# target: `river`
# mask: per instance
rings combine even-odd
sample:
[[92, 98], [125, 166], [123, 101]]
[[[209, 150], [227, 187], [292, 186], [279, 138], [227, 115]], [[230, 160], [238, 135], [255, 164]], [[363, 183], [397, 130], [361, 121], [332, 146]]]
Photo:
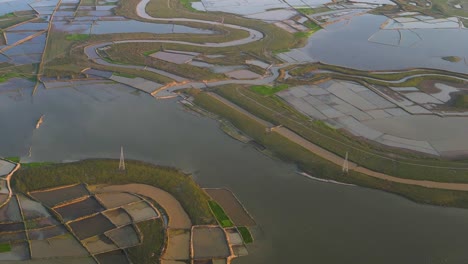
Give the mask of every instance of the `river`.
[[[250, 255], [236, 260], [236, 264], [259, 264], [310, 263], [331, 264], [354, 263], [370, 264], [419, 263], [468, 263], [466, 248], [468, 244], [468, 210], [430, 206], [417, 204], [398, 196], [370, 189], [319, 182], [308, 179], [296, 173], [296, 168], [291, 164], [269, 158], [249, 146], [236, 141], [226, 135], [219, 129], [216, 121], [187, 112], [176, 100], [156, 100], [148, 95], [118, 84], [91, 84], [47, 90], [39, 89], [34, 97], [30, 97], [30, 87], [23, 90], [23, 96], [13, 92], [0, 93], [0, 148], [4, 156], [17, 155], [28, 161], [59, 161], [101, 157], [119, 158], [121, 144], [127, 159], [139, 159], [158, 164], [174, 166], [193, 174], [197, 182], [204, 187], [226, 187], [232, 189], [260, 225], [255, 234], [255, 243], [249, 247]], [[34, 124], [41, 115], [45, 115], [43, 124], [37, 131]], [[31, 145], [31, 158], [27, 157]]]

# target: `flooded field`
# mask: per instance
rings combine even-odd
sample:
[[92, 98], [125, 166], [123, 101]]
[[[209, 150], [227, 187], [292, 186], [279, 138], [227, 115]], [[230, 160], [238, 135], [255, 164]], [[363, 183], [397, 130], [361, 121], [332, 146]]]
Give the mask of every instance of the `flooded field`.
[[105, 193], [97, 194], [96, 197], [104, 206], [108, 209], [114, 208], [129, 204], [130, 203], [140, 201], [141, 199], [134, 195], [126, 193], [122, 193], [118, 192], [120, 193]]
[[216, 227], [195, 227], [192, 231], [192, 237], [193, 259], [204, 259], [223, 258], [227, 258], [230, 254], [230, 252], [223, 229]]
[[77, 237], [81, 240], [98, 235], [104, 234], [106, 232], [116, 227], [105, 217], [101, 214], [99, 214], [94, 216], [77, 221], [69, 223], [69, 225]]
[[104, 208], [98, 203], [94, 197], [90, 197], [83, 200], [62, 206], [53, 208], [63, 219], [66, 222], [89, 215], [95, 214], [104, 210]]
[[[464, 73], [468, 72], [468, 66], [463, 60], [456, 63], [443, 60], [443, 56], [457, 56], [463, 58], [468, 58], [468, 51], [465, 47], [468, 42], [468, 29], [450, 28], [440, 29], [430, 28], [402, 29], [404, 44], [399, 40], [400, 34], [395, 30], [381, 30], [379, 26], [386, 21], [387, 17], [367, 14], [360, 16], [355, 16], [350, 19], [327, 26], [326, 30], [322, 30], [314, 34], [304, 48], [298, 49], [302, 53], [308, 55], [312, 60], [354, 68], [366, 70], [393, 70], [417, 67], [441, 69]], [[302, 59], [307, 58], [302, 55]]]
[[140, 243], [140, 239], [132, 225], [128, 225], [123, 227], [106, 232], [106, 236], [112, 241], [120, 248], [125, 248], [135, 246]]
[[44, 191], [32, 192], [30, 195], [44, 204], [50, 207], [52, 207], [56, 205], [64, 202], [69, 201], [85, 196], [90, 195], [86, 188], [82, 185], [75, 185], [73, 186], [57, 189]]
[[121, 226], [125, 225], [130, 224], [132, 220], [131, 219], [130, 215], [123, 209], [120, 208], [118, 209], [107, 211], [103, 213], [113, 224], [117, 226]]
[[116, 250], [118, 251], [114, 251], [97, 255], [95, 256], [99, 263], [104, 264], [128, 264], [129, 262], [124, 252], [120, 250]]
[[228, 215], [235, 225], [240, 226], [252, 226], [256, 225], [254, 220], [250, 216], [243, 206], [231, 191], [224, 189], [205, 189], [210, 196], [219, 203]]

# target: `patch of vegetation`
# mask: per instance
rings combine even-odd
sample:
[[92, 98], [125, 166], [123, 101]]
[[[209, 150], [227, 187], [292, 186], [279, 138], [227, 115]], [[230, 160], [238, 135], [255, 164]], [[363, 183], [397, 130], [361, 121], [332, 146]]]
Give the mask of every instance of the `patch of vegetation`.
[[88, 34], [70, 34], [65, 37], [66, 40], [71, 41], [84, 41], [89, 39], [90, 37], [90, 35]]
[[132, 79], [136, 78], [136, 76], [131, 74], [119, 72], [114, 72], [113, 74], [117, 76], [128, 78]]
[[468, 108], [468, 94], [462, 94], [457, 96], [454, 102], [454, 106], [457, 108], [464, 108], [464, 109]]
[[159, 166], [137, 161], [126, 161], [126, 171], [121, 173], [118, 169], [119, 160], [86, 160], [72, 163], [54, 164], [42, 163], [35, 166], [23, 166], [15, 175], [12, 180], [13, 187], [17, 192], [26, 193], [32, 191], [79, 183], [84, 183], [92, 185], [99, 184], [119, 184], [138, 183], [151, 185], [171, 193], [181, 204], [195, 225], [211, 224], [216, 222], [215, 221], [208, 205], [209, 198], [190, 176], [183, 173], [173, 168]]
[[320, 13], [327, 12], [331, 10], [331, 9], [325, 6], [321, 6], [323, 7], [311, 8], [297, 8], [296, 10], [301, 13], [305, 15], [310, 15]]
[[[341, 182], [357, 184], [360, 186], [368, 187], [398, 194], [417, 202], [456, 207], [468, 208], [468, 192], [427, 188], [413, 185], [409, 185], [392, 182], [375, 178], [359, 173], [352, 171], [348, 174], [344, 175], [341, 171], [341, 167], [322, 158], [275, 132], [269, 133], [265, 132], [266, 127], [250, 117], [227, 105], [206, 93], [191, 90], [189, 91], [195, 98], [195, 103], [200, 106], [228, 120], [252, 138], [272, 151], [277, 157], [289, 162], [297, 164], [299, 168], [316, 177], [331, 179]], [[430, 168], [427, 171], [435, 170]], [[444, 174], [438, 174], [439, 177]]]
[[234, 226], [232, 222], [223, 209], [219, 204], [212, 200], [208, 201], [209, 206], [219, 223], [223, 228], [229, 227], [233, 227]]
[[0, 75], [0, 83], [6, 82], [8, 80], [12, 78], [19, 77], [21, 76], [19, 74], [14, 72], [9, 72], [11, 73], [8, 73]]
[[187, 9], [191, 11], [198, 11], [192, 7], [192, 3], [196, 1], [192, 0], [180, 0], [181, 4]]
[[253, 242], [253, 238], [248, 228], [243, 226], [239, 227], [237, 227], [237, 228], [240, 233], [245, 244], [248, 244]]
[[20, 161], [20, 157], [6, 157], [5, 159], [12, 162], [17, 163], [21, 162]]
[[289, 86], [286, 84], [283, 84], [276, 86], [260, 85], [251, 86], [250, 89], [255, 92], [259, 94], [269, 96], [274, 94], [282, 90], [288, 89]]
[[445, 56], [447, 57], [442, 57], [442, 59], [450, 62], [457, 63], [455, 62], [459, 62], [463, 59], [457, 56]]
[[22, 168], [29, 168], [40, 167], [48, 165], [52, 165], [55, 163], [49, 162], [31, 162], [27, 163], [23, 163], [21, 164]]
[[2, 243], [4, 244], [0, 244], [0, 253], [6, 252], [10, 252], [11, 250], [11, 245], [8, 243]]
[[138, 223], [137, 226], [143, 236], [143, 240], [141, 244], [135, 247], [130, 248], [126, 250], [130, 259], [132, 263], [137, 263], [146, 264], [159, 263], [159, 258], [163, 249], [165, 240], [165, 230], [161, 219], [155, 219]]

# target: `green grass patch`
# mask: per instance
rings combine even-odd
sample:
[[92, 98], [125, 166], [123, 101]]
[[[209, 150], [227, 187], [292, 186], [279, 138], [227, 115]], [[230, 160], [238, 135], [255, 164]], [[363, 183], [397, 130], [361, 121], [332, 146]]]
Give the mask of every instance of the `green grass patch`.
[[6, 157], [5, 159], [12, 162], [17, 163], [21, 162], [20, 161], [20, 157]]
[[8, 80], [12, 78], [19, 77], [20, 77], [20, 74], [13, 72], [9, 72], [11, 73], [5, 73], [7, 74], [0, 75], [0, 83], [6, 82]]
[[29, 168], [40, 167], [55, 164], [51, 162], [31, 162], [29, 163], [23, 163], [20, 165], [24, 168]]
[[237, 228], [240, 233], [245, 244], [248, 244], [253, 242], [253, 238], [248, 228], [243, 226], [239, 227], [237, 227]]
[[234, 226], [232, 222], [223, 209], [219, 204], [212, 200], [210, 201], [208, 201], [209, 206], [218, 221], [223, 228], [229, 227], [233, 227]]
[[190, 175], [187, 175], [174, 168], [168, 167], [157, 166], [147, 163], [130, 160], [126, 161], [126, 171], [122, 172], [118, 170], [119, 164], [119, 160], [113, 160], [101, 159], [99, 160], [86, 160], [77, 162], [54, 164], [40, 163], [36, 166], [22, 166], [20, 170], [16, 173], [12, 180], [13, 189], [17, 192], [26, 193], [32, 191], [79, 183], [85, 183], [90, 185], [101, 184], [122, 184], [137, 183], [150, 185], [161, 189], [173, 195], [181, 204], [195, 225], [212, 224], [216, 222], [212, 214], [208, 205], [209, 197], [195, 182]]
[[155, 220], [150, 220], [138, 223], [137, 226], [143, 236], [143, 240], [141, 244], [135, 247], [127, 249], [128, 256], [133, 263], [137, 263], [146, 264], [159, 263], [159, 258], [161, 254], [164, 244], [165, 238], [165, 232], [163, 224], [159, 218]]
[[321, 7], [315, 8], [297, 8], [296, 10], [301, 13], [305, 15], [310, 15], [320, 13], [326, 12], [332, 10], [325, 6]]
[[266, 95], [267, 96], [272, 95], [282, 90], [284, 90], [288, 88], [289, 86], [286, 84], [282, 84], [277, 86], [259, 85], [251, 86], [250, 89], [255, 92], [262, 95]]
[[192, 7], [192, 3], [196, 1], [192, 0], [180, 0], [181, 4], [187, 9], [190, 11], [195, 12], [193, 11], [198, 11]]
[[466, 94], [462, 94], [464, 95], [458, 95], [455, 100], [454, 105], [457, 108], [468, 108], [468, 95]]
[[117, 76], [128, 78], [132, 79], [136, 78], [136, 76], [131, 74], [120, 72], [114, 72], [113, 74]]
[[88, 34], [71, 34], [66, 36], [66, 40], [73, 41], [84, 41], [89, 39], [90, 37], [90, 35]]
[[0, 244], [0, 253], [6, 252], [10, 252], [11, 250], [11, 245], [8, 243], [3, 243], [5, 244]]
[[457, 63], [455, 62], [459, 62], [463, 59], [457, 56], [445, 56], [447, 57], [442, 57], [442, 59], [450, 62]]

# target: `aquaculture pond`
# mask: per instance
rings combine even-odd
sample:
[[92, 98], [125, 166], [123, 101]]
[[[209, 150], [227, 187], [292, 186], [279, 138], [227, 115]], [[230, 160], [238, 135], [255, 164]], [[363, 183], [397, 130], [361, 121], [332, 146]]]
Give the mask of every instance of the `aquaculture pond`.
[[[235, 264], [264, 263], [301, 263], [305, 259], [311, 262], [327, 264], [358, 263], [372, 264], [417, 263], [463, 263], [468, 261], [466, 250], [468, 237], [463, 230], [468, 230], [468, 210], [429, 206], [417, 204], [395, 195], [368, 189], [313, 181], [296, 173], [296, 166], [269, 158], [252, 147], [234, 140], [221, 131], [216, 121], [187, 111], [175, 100], [156, 100], [150, 96], [120, 84], [96, 85], [82, 83], [73, 88], [38, 89], [34, 97], [30, 96], [31, 89], [26, 84], [21, 92], [13, 91], [0, 94], [0, 122], [9, 126], [2, 126], [2, 137], [8, 139], [0, 141], [3, 156], [21, 156], [23, 161], [68, 161], [95, 157], [118, 158], [123, 145], [126, 158], [142, 160], [158, 164], [173, 166], [193, 174], [197, 182], [203, 187], [213, 188], [222, 186], [232, 190], [254, 218], [259, 227], [252, 230], [256, 242], [248, 246], [249, 255], [235, 260]], [[94, 222], [75, 226], [83, 238], [100, 234], [114, 226], [106, 220], [103, 226], [93, 232], [85, 233], [89, 226], [97, 226]], [[34, 129], [40, 115], [45, 115], [44, 122], [39, 129]], [[114, 258], [112, 254], [98, 257], [103, 259]]]
[[[391, 70], [418, 67], [442, 69], [457, 72], [468, 73], [468, 66], [464, 58], [468, 58], [468, 29], [417, 29], [391, 30], [381, 30], [380, 26], [388, 19], [382, 16], [366, 14], [361, 16], [355, 16], [349, 21], [345, 20], [328, 26], [323, 30], [319, 31], [310, 37], [307, 45], [299, 50], [307, 54], [314, 60], [354, 68], [369, 70]], [[462, 58], [460, 62], [452, 62], [441, 59], [446, 56], [456, 56]]]

